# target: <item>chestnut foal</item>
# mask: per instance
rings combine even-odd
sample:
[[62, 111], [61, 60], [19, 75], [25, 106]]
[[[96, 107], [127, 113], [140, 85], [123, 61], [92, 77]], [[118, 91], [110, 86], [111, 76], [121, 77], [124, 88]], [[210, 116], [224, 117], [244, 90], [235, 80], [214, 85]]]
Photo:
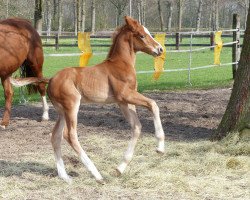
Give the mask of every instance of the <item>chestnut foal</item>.
[[[67, 68], [57, 73], [49, 82], [47, 90], [50, 99], [59, 115], [58, 119], [54, 128], [51, 139], [54, 150], [58, 174], [58, 176], [70, 183], [71, 179], [66, 172], [62, 158], [61, 149], [62, 135], [77, 153], [82, 161], [98, 182], [102, 183], [103, 179], [100, 173], [82, 148], [78, 140], [77, 131], [77, 114], [81, 103], [117, 103], [125, 117], [131, 125], [132, 131], [132, 137], [124, 156], [123, 160], [117, 168], [117, 173], [122, 174], [132, 158], [137, 140], [141, 132], [141, 124], [137, 115], [135, 106], [143, 106], [153, 113], [153, 117], [156, 137], [158, 141], [157, 152], [164, 153], [164, 133], [159, 114], [159, 109], [154, 100], [148, 98], [137, 92], [137, 84], [135, 66], [136, 51], [142, 51], [154, 56], [159, 56], [163, 50], [161, 45], [153, 39], [148, 30], [130, 17], [125, 17], [126, 24], [119, 29], [114, 37], [112, 46], [105, 61], [92, 67], [81, 68], [77, 67]], [[45, 80], [39, 80], [42, 82]]]

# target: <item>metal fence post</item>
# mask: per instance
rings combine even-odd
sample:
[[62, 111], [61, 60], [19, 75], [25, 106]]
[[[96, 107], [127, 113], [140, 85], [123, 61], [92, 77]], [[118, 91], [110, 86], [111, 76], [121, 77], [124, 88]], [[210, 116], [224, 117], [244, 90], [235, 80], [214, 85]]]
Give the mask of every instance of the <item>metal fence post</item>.
[[240, 58], [240, 16], [238, 14], [234, 14], [233, 17], [233, 24], [232, 28], [234, 29], [238, 29], [235, 31], [233, 31], [233, 41], [237, 41], [237, 43], [233, 44], [232, 47], [232, 62], [235, 64], [232, 64], [232, 67], [233, 79], [235, 78], [237, 69], [238, 67], [238, 62]]

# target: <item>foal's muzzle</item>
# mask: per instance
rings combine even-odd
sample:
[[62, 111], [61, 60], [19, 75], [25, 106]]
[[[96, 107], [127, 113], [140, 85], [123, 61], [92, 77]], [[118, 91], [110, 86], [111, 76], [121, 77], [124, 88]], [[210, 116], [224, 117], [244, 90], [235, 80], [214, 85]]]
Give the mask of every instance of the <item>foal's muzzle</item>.
[[160, 56], [163, 52], [163, 47], [160, 45], [158, 45], [153, 51], [153, 55], [156, 56]]

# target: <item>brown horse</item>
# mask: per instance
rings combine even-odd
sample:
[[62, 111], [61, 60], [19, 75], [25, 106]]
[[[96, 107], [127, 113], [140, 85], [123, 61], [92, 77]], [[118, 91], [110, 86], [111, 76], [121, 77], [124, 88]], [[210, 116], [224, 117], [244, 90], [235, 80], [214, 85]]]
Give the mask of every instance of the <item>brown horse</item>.
[[[32, 76], [42, 78], [42, 67], [44, 59], [42, 45], [40, 37], [36, 30], [32, 26], [30, 22], [26, 20], [17, 18], [12, 18], [0, 21], [0, 75], [2, 84], [4, 89], [5, 101], [5, 108], [2, 120], [0, 124], [0, 128], [4, 128], [8, 125], [10, 120], [11, 106], [12, 101], [13, 91], [12, 87], [10, 83], [10, 78], [13, 72], [14, 72], [22, 65], [24, 66], [25, 76], [30, 77]], [[43, 110], [44, 110], [42, 118], [47, 121], [48, 117], [48, 107], [45, 96], [45, 83], [38, 83], [38, 90], [42, 96], [43, 106]]]
[[[147, 29], [141, 25], [135, 20], [129, 17], [125, 17], [126, 24], [120, 28], [113, 39], [113, 43], [106, 60], [99, 64], [92, 67], [82, 68], [67, 68], [57, 73], [49, 82], [47, 90], [50, 99], [59, 115], [58, 119], [54, 128], [51, 139], [55, 155], [56, 163], [59, 177], [70, 183], [71, 179], [66, 172], [62, 158], [61, 151], [61, 141], [63, 136], [77, 153], [82, 161], [98, 182], [102, 182], [103, 178], [78, 142], [77, 131], [77, 116], [80, 103], [117, 103], [125, 117], [131, 125], [132, 131], [132, 137], [121, 163], [117, 168], [117, 173], [122, 174], [132, 158], [137, 140], [141, 132], [141, 125], [137, 115], [135, 106], [143, 106], [147, 108], [152, 112], [153, 116], [156, 137], [158, 141], [157, 152], [164, 153], [164, 133], [159, 114], [159, 109], [154, 100], [148, 98], [137, 92], [137, 86], [135, 64], [136, 52], [140, 51], [145, 52], [151, 55], [156, 56], [160, 55], [163, 51], [162, 46], [153, 39]], [[25, 84], [37, 82], [43, 82], [44, 80], [35, 78], [31, 79], [12, 80], [13, 84]]]

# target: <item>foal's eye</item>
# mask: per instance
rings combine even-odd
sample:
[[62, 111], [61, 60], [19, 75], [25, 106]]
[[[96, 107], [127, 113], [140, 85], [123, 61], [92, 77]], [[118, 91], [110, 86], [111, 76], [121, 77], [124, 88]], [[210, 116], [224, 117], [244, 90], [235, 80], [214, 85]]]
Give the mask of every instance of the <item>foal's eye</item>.
[[143, 39], [147, 36], [145, 35], [140, 35], [140, 38]]

